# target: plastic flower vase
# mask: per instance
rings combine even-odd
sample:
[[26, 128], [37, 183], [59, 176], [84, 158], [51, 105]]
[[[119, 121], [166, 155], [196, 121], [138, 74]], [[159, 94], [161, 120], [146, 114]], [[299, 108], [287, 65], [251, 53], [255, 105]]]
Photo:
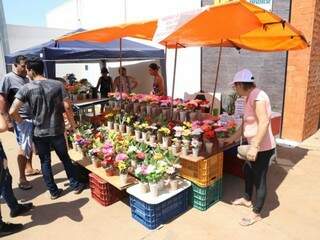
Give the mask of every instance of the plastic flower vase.
[[118, 123], [114, 123], [114, 129], [115, 131], [119, 131], [119, 124]]
[[159, 188], [158, 183], [149, 183], [150, 191], [152, 197], [157, 197], [159, 194]]
[[120, 173], [120, 174], [119, 178], [120, 176], [120, 181], [121, 185], [126, 185], [127, 183], [128, 178], [128, 174], [126, 173]]
[[108, 121], [107, 124], [108, 129], [111, 130], [113, 129], [114, 123], [112, 121]]
[[164, 149], [167, 149], [169, 145], [169, 137], [165, 136], [163, 137], [162, 138], [162, 143], [164, 144], [162, 144]]
[[193, 157], [198, 157], [199, 155], [199, 148], [192, 148], [192, 151]]
[[206, 142], [205, 144], [206, 152], [207, 154], [211, 154], [213, 151], [213, 142]]
[[139, 189], [141, 193], [146, 193], [150, 191], [149, 184], [149, 183], [139, 181]]
[[124, 134], [126, 130], [126, 126], [123, 124], [121, 124], [119, 125], [120, 133]]
[[176, 179], [170, 179], [170, 191], [173, 192], [171, 191], [176, 191], [178, 188], [178, 180]]
[[126, 133], [129, 135], [133, 134], [132, 133], [132, 127], [127, 125], [126, 128]]
[[156, 142], [156, 136], [155, 135], [151, 135], [150, 138], [150, 144], [155, 144]]
[[141, 131], [139, 130], [135, 130], [135, 138], [138, 142], [140, 139]]
[[179, 115], [180, 113], [180, 121], [183, 122], [187, 120], [187, 115], [186, 111], [180, 111]]
[[182, 149], [182, 155], [187, 156], [188, 154], [188, 148], [185, 146], [183, 146]]
[[147, 140], [147, 132], [142, 132], [142, 139], [145, 143]]

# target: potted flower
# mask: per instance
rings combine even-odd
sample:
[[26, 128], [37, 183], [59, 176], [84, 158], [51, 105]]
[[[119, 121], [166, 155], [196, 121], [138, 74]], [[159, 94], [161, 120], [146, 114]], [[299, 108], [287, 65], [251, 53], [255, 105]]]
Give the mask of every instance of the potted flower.
[[158, 131], [162, 136], [162, 138], [163, 148], [167, 149], [169, 145], [169, 137], [171, 132], [169, 128], [165, 127], [161, 127]]
[[170, 191], [174, 191], [178, 189], [178, 181], [176, 178], [178, 171], [181, 167], [181, 166], [179, 163], [180, 158], [169, 153], [166, 156], [167, 167], [166, 172], [168, 174], [170, 183]]
[[120, 133], [124, 134], [126, 131], [126, 127], [125, 123], [126, 123], [127, 114], [121, 113], [119, 119], [119, 127]]
[[127, 184], [128, 174], [128, 155], [123, 153], [118, 153], [115, 159], [115, 164], [116, 164], [119, 171], [120, 177], [120, 182], [122, 185], [126, 185]]
[[145, 193], [149, 192], [149, 185], [147, 177], [148, 173], [148, 171], [147, 173], [148, 166], [144, 164], [139, 164], [141, 165], [138, 165], [134, 172], [135, 176], [139, 179], [139, 189], [141, 193]]
[[112, 130], [113, 129], [114, 119], [114, 114], [111, 112], [105, 115], [105, 119], [107, 120], [107, 126], [109, 130]]
[[91, 161], [95, 168], [100, 168], [101, 166], [101, 158], [100, 160], [99, 155], [101, 151], [101, 149], [97, 148], [93, 148], [88, 151], [88, 155]]
[[128, 135], [132, 135], [132, 130], [134, 118], [132, 115], [127, 114], [126, 117], [126, 121], [125, 119], [126, 125], [126, 132]]
[[211, 154], [213, 150], [213, 142], [215, 137], [215, 133], [212, 126], [213, 125], [205, 124], [202, 126], [202, 130], [204, 131], [203, 135], [205, 140], [206, 153], [209, 154]]
[[158, 182], [162, 179], [163, 175], [160, 171], [158, 171], [155, 165], [151, 165], [150, 163], [147, 168], [147, 175], [146, 177], [149, 183], [150, 191], [151, 192], [151, 196], [156, 197], [159, 195], [159, 186]]
[[148, 139], [147, 138], [148, 135], [149, 125], [147, 122], [142, 122], [144, 123], [140, 124], [140, 128], [142, 133], [142, 139], [145, 143]]
[[198, 140], [194, 139], [191, 141], [192, 151], [193, 157], [197, 157], [199, 156], [200, 142]]
[[181, 146], [181, 142], [183, 131], [184, 130], [182, 126], [175, 126], [173, 129], [175, 132], [174, 136], [176, 140], [175, 139], [175, 144], [179, 150]]
[[114, 174], [114, 160], [113, 158], [114, 154], [114, 150], [113, 145], [110, 141], [106, 141], [102, 148], [103, 157], [104, 159], [102, 163], [102, 164], [105, 169], [107, 177], [108, 176], [113, 176]]
[[115, 131], [119, 131], [119, 127], [121, 118], [121, 113], [120, 115], [119, 113], [115, 115], [114, 128]]
[[228, 130], [224, 127], [219, 127], [221, 128], [217, 128], [214, 130], [217, 137], [219, 143], [219, 147], [223, 147], [225, 138], [229, 137], [228, 136]]
[[197, 100], [191, 100], [186, 103], [186, 109], [190, 111], [189, 115], [190, 117], [190, 121], [195, 121], [197, 119], [198, 115], [198, 113], [196, 111], [197, 108], [199, 107], [198, 102]]
[[157, 134], [158, 128], [156, 125], [157, 124], [152, 124], [150, 127], [150, 144], [153, 145], [156, 143]]
[[140, 122], [136, 122], [133, 124], [135, 131], [135, 137], [136, 141], [139, 141], [141, 136]]
[[191, 137], [191, 130], [188, 128], [184, 127], [183, 129], [182, 136], [182, 141], [184, 145], [184, 146], [188, 146], [189, 148]]

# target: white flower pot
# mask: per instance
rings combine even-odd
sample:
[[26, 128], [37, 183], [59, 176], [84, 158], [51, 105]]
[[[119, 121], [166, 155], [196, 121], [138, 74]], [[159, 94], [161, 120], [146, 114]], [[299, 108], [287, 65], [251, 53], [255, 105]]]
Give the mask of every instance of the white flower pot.
[[170, 116], [170, 109], [162, 109], [162, 112], [164, 119], [169, 119], [170, 118], [169, 114]]
[[180, 113], [180, 121], [184, 122], [185, 121], [187, 120], [187, 113], [184, 111], [180, 111], [179, 115]]
[[146, 183], [139, 181], [139, 189], [141, 193], [146, 193], [150, 191], [149, 184], [150, 183]]
[[142, 139], [145, 143], [147, 140], [147, 132], [142, 132]]
[[115, 131], [119, 131], [119, 124], [118, 123], [114, 123], [114, 129]]
[[211, 142], [206, 142], [205, 144], [206, 152], [207, 154], [211, 154], [213, 151], [213, 143]]
[[159, 190], [158, 183], [149, 183], [150, 191], [152, 197], [157, 197], [159, 194]]
[[114, 123], [112, 121], [108, 121], [107, 124], [108, 129], [110, 130], [114, 129], [113, 128]]
[[126, 131], [126, 126], [124, 124], [120, 124], [119, 126], [120, 130], [121, 131], [119, 132], [124, 134]]
[[199, 148], [192, 148], [192, 151], [193, 157], [198, 157], [199, 155]]
[[169, 145], [169, 137], [162, 137], [163, 148], [167, 149]]
[[163, 190], [165, 186], [164, 181], [162, 178], [158, 183], [158, 187], [159, 191]]
[[155, 135], [151, 135], [150, 138], [150, 144], [155, 144], [156, 142], [156, 136]]
[[82, 150], [81, 149], [79, 145], [75, 143], [72, 143], [72, 146], [74, 150], [78, 152]]
[[175, 143], [175, 145], [179, 151], [180, 147], [181, 149], [181, 140], [177, 140]]
[[121, 185], [126, 185], [127, 183], [128, 178], [128, 174], [120, 174], [119, 178], [120, 176], [120, 181]]
[[188, 154], [188, 148], [185, 146], [183, 146], [182, 149], [182, 155], [187, 156]]
[[140, 130], [135, 130], [135, 138], [138, 142], [140, 140], [141, 132]]
[[176, 179], [171, 179], [170, 182], [170, 191], [176, 191], [178, 188], [178, 180]]
[[184, 139], [183, 141], [182, 139], [183, 145], [185, 145], [187, 147], [191, 146], [190, 145], [190, 140]]
[[132, 127], [130, 126], [126, 126], [126, 132], [129, 136], [130, 135], [132, 134]]

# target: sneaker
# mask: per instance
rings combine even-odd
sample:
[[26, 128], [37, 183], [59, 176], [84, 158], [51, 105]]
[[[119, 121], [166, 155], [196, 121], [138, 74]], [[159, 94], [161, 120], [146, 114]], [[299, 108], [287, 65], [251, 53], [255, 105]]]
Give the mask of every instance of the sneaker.
[[58, 191], [55, 195], [51, 195], [50, 199], [51, 197], [51, 200], [54, 200], [58, 198], [62, 195], [63, 190], [62, 189], [58, 189]]
[[5, 223], [4, 222], [0, 224], [0, 237], [2, 237], [16, 233], [22, 230], [23, 229], [23, 225], [21, 224], [19, 224]]
[[32, 209], [33, 208], [33, 204], [31, 203], [27, 203], [25, 204], [18, 204], [18, 207], [14, 210], [10, 212], [10, 217], [14, 218], [15, 217], [22, 215], [25, 213], [26, 213]]
[[73, 189], [74, 194], [79, 194], [86, 188], [86, 184], [80, 183], [79, 184], [76, 188]]

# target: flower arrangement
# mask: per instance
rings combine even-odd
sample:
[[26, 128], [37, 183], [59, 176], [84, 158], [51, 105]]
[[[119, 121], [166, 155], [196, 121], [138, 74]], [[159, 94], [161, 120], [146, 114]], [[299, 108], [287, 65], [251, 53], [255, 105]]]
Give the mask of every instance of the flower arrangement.
[[229, 136], [233, 135], [236, 131], [237, 126], [236, 122], [232, 120], [233, 121], [228, 121], [226, 126], [228, 133]]
[[161, 127], [158, 131], [159, 133], [166, 137], [170, 136], [171, 132], [169, 128], [165, 127]]
[[147, 122], [144, 122], [139, 125], [139, 129], [143, 132], [147, 132], [148, 131], [150, 126], [149, 125]]
[[216, 134], [217, 138], [227, 138], [228, 136], [228, 131], [225, 127], [221, 127], [219, 128], [218, 128], [214, 130]]
[[178, 139], [181, 139], [182, 138], [183, 130], [184, 130], [182, 126], [176, 126], [172, 129], [175, 131], [174, 137]]
[[126, 174], [128, 170], [129, 165], [128, 162], [128, 155], [127, 155], [123, 153], [118, 153], [120, 154], [117, 154], [115, 159], [115, 163], [121, 175], [122, 174]]
[[149, 173], [148, 170], [148, 165], [146, 165], [143, 163], [139, 165], [138, 165], [136, 169], [135, 170], [134, 174], [140, 181], [144, 183], [148, 182], [148, 181], [147, 177]]

